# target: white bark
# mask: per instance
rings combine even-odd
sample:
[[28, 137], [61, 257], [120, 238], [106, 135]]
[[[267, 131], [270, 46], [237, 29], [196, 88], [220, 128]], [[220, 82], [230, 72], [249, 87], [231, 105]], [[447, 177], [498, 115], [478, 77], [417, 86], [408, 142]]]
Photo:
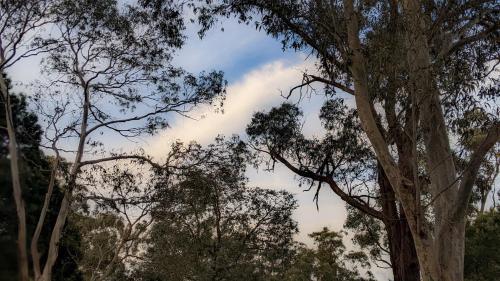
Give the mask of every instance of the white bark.
[[18, 148], [15, 129], [15, 124], [14, 124], [10, 99], [6, 82], [3, 76], [3, 72], [0, 72], [0, 88], [4, 105], [6, 119], [6, 123], [9, 141], [8, 152], [9, 150], [11, 177], [14, 201], [16, 206], [16, 212], [18, 220], [18, 235], [17, 240], [18, 256], [19, 278], [20, 281], [28, 281], [29, 276], [28, 267], [28, 258], [26, 242], [27, 231], [26, 228], [26, 222], [25, 205], [22, 194], [22, 189], [20, 179]]
[[57, 154], [52, 164], [51, 174], [48, 188], [44, 199], [44, 203], [41, 211], [37, 225], [31, 241], [31, 252], [33, 268], [35, 280], [39, 279], [41, 274], [40, 263], [40, 254], [38, 248], [38, 243], [39, 239], [45, 220], [48, 210], [50, 206], [50, 202], [55, 184], [56, 175], [60, 159], [60, 157], [56, 150], [55, 150]]
[[[421, 2], [414, 0], [403, 1], [403, 9], [405, 17], [407, 62], [410, 80], [407, 90], [416, 102], [411, 106], [418, 107], [420, 119], [420, 129], [424, 136], [425, 151], [428, 171], [431, 179], [430, 191], [433, 196], [433, 211], [436, 217], [431, 230], [419, 214], [426, 213], [420, 203], [420, 197], [411, 191], [418, 190], [418, 183], [416, 179], [406, 179], [389, 152], [388, 146], [378, 128], [368, 87], [368, 76], [359, 36], [358, 17], [353, 0], [345, 0], [344, 4], [351, 61], [350, 69], [354, 85], [356, 105], [362, 126], [370, 141], [389, 181], [404, 209], [413, 236], [421, 268], [423, 280], [431, 280], [458, 281], [463, 280], [463, 265], [465, 226], [465, 212], [477, 171], [486, 153], [499, 140], [500, 130], [498, 123], [493, 127], [478, 151], [472, 155], [469, 165], [462, 179], [458, 177], [453, 159], [437, 85], [432, 69], [429, 46], [427, 45], [425, 17], [421, 11]], [[409, 163], [417, 163], [417, 155], [413, 154], [414, 159], [404, 159]]]

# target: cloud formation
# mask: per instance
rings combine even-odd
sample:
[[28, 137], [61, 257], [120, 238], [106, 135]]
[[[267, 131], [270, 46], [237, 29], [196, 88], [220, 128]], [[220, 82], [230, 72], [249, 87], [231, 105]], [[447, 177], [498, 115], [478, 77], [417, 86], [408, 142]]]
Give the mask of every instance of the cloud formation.
[[308, 61], [290, 62], [279, 60], [265, 65], [244, 75], [240, 81], [234, 83], [228, 87], [227, 98], [224, 104], [223, 113], [215, 112], [212, 108], [206, 107], [199, 108], [190, 114], [195, 120], [182, 117], [174, 119], [170, 128], [147, 140], [146, 150], [154, 156], [159, 157], [166, 154], [171, 143], [176, 140], [188, 142], [193, 140], [203, 144], [211, 143], [218, 134], [226, 135], [239, 134], [243, 133], [253, 114], [261, 110], [266, 110], [283, 102], [280, 90], [286, 90], [300, 81], [302, 73], [306, 68], [311, 67]]

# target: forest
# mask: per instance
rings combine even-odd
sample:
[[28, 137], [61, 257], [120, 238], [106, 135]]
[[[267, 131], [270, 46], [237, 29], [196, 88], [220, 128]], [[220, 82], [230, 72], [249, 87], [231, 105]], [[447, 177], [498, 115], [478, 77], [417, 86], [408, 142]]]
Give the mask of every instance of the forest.
[[500, 279], [500, 179], [500, 5], [494, 0], [41, 0], [0, 0], [0, 281], [240, 281], [494, 281]]

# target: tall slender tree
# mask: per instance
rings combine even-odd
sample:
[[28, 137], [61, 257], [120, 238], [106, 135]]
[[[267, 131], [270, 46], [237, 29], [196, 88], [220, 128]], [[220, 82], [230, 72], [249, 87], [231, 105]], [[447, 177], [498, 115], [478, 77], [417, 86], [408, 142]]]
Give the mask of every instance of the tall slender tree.
[[[57, 260], [58, 250], [67, 216], [70, 212], [73, 192], [78, 184], [78, 177], [83, 167], [102, 162], [126, 159], [137, 159], [151, 163], [149, 158], [139, 153], [133, 155], [113, 154], [93, 154], [101, 143], [93, 137], [107, 130], [127, 138], [155, 132], [167, 126], [166, 113], [175, 113], [184, 115], [196, 105], [221, 101], [225, 90], [225, 82], [220, 72], [204, 73], [197, 77], [173, 66], [171, 62], [174, 51], [182, 46], [184, 39], [183, 35], [182, 4], [170, 1], [163, 3], [152, 1], [139, 1], [135, 3], [124, 3], [112, 0], [100, 1], [51, 1], [47, 0], [31, 1], [15, 1], [7, 0], [0, 3], [1, 22], [0, 67], [2, 73], [21, 60], [33, 56], [42, 55], [50, 87], [41, 90], [35, 99], [39, 104], [39, 113], [46, 125], [44, 146], [53, 151], [55, 158], [52, 175], [31, 245], [34, 280], [51, 280], [53, 268]], [[26, 210], [20, 184], [18, 146], [12, 116], [12, 107], [3, 75], [0, 79], [0, 85], [5, 111], [14, 195], [18, 219], [18, 246], [20, 273], [20, 281], [28, 280], [28, 257], [26, 243]], [[46, 218], [53, 193], [55, 180], [59, 172], [62, 153], [74, 158], [64, 181], [64, 194], [48, 245], [47, 259], [42, 263], [39, 247], [40, 231], [47, 222]], [[71, 149], [71, 140], [77, 144]]]
[[[152, 164], [151, 159], [142, 153], [125, 154], [108, 152], [99, 134], [121, 136], [127, 139], [153, 133], [167, 127], [168, 112], [184, 115], [197, 104], [211, 104], [222, 100], [225, 89], [225, 82], [220, 72], [204, 73], [196, 77], [171, 64], [173, 52], [183, 45], [183, 34], [182, 5], [171, 1], [161, 4], [143, 1], [126, 5], [113, 0], [96, 1], [64, 1], [53, 7], [56, 20], [53, 33], [37, 41], [40, 48], [51, 46], [44, 63], [50, 85], [51, 95], [38, 95], [40, 113], [47, 123], [47, 144], [57, 155], [61, 152], [69, 153], [73, 159], [66, 178], [63, 200], [59, 208], [58, 217], [53, 228], [46, 261], [43, 265], [35, 263], [35, 280], [50, 280], [57, 257], [59, 240], [61, 240], [63, 227], [70, 212], [73, 193], [78, 190], [79, 176], [83, 170], [99, 163], [123, 160], [137, 160]], [[32, 251], [37, 252], [36, 240]], [[44, 225], [42, 213], [39, 224]]]
[[[52, 158], [45, 155], [42, 151], [40, 146], [42, 131], [36, 115], [28, 109], [28, 102], [26, 97], [22, 95], [12, 95], [10, 98], [13, 111], [13, 119], [16, 126], [16, 135], [20, 147], [19, 154], [22, 156], [19, 163], [22, 190], [26, 204], [26, 230], [29, 243], [35, 231], [39, 215], [43, 205], [43, 201], [46, 189], [49, 184]], [[16, 257], [18, 252], [16, 247], [17, 221], [15, 203], [12, 199], [12, 188], [2, 188], [0, 195], [0, 215], [3, 219], [0, 225], [0, 258], [3, 262], [0, 266], [0, 279], [7, 281], [19, 279], [18, 261]], [[81, 275], [76, 263], [79, 257], [79, 247], [80, 233], [74, 229], [74, 225], [70, 224], [65, 228], [66, 236], [60, 248], [61, 258], [58, 262], [54, 280], [81, 280]], [[2, 187], [11, 187], [11, 180], [8, 141], [4, 116], [3, 106], [0, 110], [0, 122], [2, 129], [0, 133], [0, 182]], [[57, 214], [53, 210], [47, 214], [47, 223], [38, 235], [40, 240], [46, 243], [50, 238], [50, 226], [55, 220]], [[54, 207], [58, 205], [62, 198], [62, 194], [56, 185], [50, 206]]]
[[56, 1], [46, 0], [23, 0], [19, 1], [15, 0], [1, 0], [0, 6], [0, 97], [4, 107], [5, 128], [9, 137], [8, 139], [11, 179], [14, 199], [16, 207], [16, 212], [18, 225], [17, 236], [19, 275], [19, 280], [23, 281], [27, 281], [29, 277], [28, 267], [29, 267], [27, 244], [26, 213], [25, 204], [22, 193], [19, 162], [21, 158], [19, 154], [19, 145], [16, 136], [16, 125], [14, 122], [13, 104], [10, 98], [8, 83], [4, 75], [10, 68], [21, 60], [31, 56], [35, 56], [43, 52], [40, 48], [31, 46], [32, 40], [41, 30], [42, 27], [51, 22], [50, 13], [51, 4]]

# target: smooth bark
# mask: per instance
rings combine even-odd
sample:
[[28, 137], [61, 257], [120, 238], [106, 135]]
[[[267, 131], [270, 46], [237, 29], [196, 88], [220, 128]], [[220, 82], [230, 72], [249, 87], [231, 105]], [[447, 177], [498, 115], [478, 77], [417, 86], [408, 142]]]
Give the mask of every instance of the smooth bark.
[[45, 220], [47, 213], [49, 209], [50, 203], [52, 196], [56, 178], [57, 171], [60, 159], [60, 156], [55, 149], [57, 155], [54, 159], [51, 172], [49, 184], [44, 200], [43, 206], [31, 242], [31, 252], [33, 268], [35, 280], [39, 279], [41, 274], [40, 261], [40, 253], [38, 249], [38, 245], [39, 239]]
[[6, 123], [9, 141], [8, 149], [9, 153], [11, 177], [14, 201], [16, 206], [16, 212], [18, 220], [18, 232], [17, 243], [18, 253], [19, 281], [28, 281], [29, 277], [29, 266], [27, 246], [26, 244], [27, 238], [26, 215], [24, 199], [23, 200], [20, 176], [19, 159], [17, 142], [15, 128], [10, 101], [7, 84], [3, 75], [0, 74], [0, 88], [2, 96], [6, 118]]
[[83, 95], [82, 122], [80, 128], [79, 141], [76, 155], [69, 174], [69, 181], [64, 191], [64, 196], [62, 200], [55, 224], [52, 230], [47, 258], [40, 281], [50, 281], [52, 276], [52, 271], [58, 257], [59, 243], [61, 239], [64, 226], [70, 211], [71, 202], [73, 190], [75, 187], [78, 175], [80, 171], [82, 161], [87, 137], [87, 131], [90, 107], [90, 93], [87, 82], [84, 79], [83, 75], [79, 73], [80, 82], [83, 88]]

